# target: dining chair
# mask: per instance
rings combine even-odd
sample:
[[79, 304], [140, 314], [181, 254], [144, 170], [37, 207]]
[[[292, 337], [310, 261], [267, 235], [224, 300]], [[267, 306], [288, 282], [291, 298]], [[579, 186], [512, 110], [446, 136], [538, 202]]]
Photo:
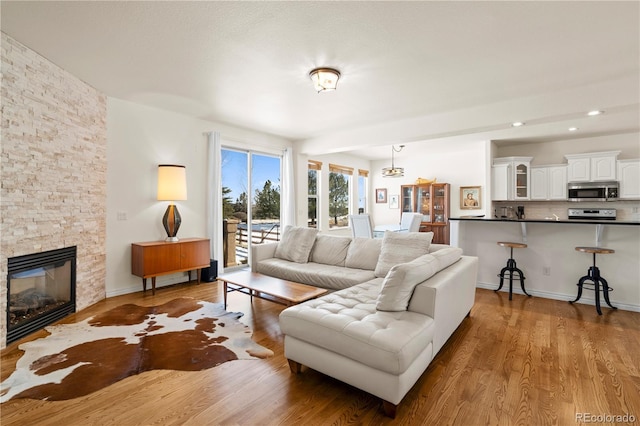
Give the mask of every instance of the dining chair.
[[404, 232], [419, 232], [420, 226], [422, 219], [422, 213], [417, 213], [403, 212], [402, 214], [400, 226], [401, 230], [407, 230]]
[[349, 215], [349, 223], [352, 233], [352, 237], [354, 238], [358, 237], [373, 238], [373, 228], [371, 219], [369, 214], [360, 214], [358, 215]]

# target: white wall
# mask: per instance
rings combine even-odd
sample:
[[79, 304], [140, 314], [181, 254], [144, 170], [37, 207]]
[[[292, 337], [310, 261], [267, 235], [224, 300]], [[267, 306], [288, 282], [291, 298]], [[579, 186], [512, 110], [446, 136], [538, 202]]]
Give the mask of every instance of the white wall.
[[[383, 178], [381, 172], [382, 168], [390, 166], [390, 159], [381, 161], [373, 161], [371, 165], [371, 187], [373, 192], [377, 188], [386, 188], [388, 196], [393, 195], [399, 195], [401, 185], [413, 184], [419, 178], [431, 179], [436, 178], [438, 182], [451, 184], [450, 201], [450, 217], [456, 217], [463, 214], [485, 215], [485, 209], [490, 201], [488, 187], [489, 183], [488, 178], [487, 146], [490, 142], [484, 141], [454, 143], [450, 142], [425, 142], [421, 144], [413, 144], [403, 149], [396, 157], [395, 164], [399, 167], [404, 167], [405, 171], [404, 177], [398, 178]], [[460, 209], [459, 196], [459, 190], [461, 186], [482, 186], [482, 209], [470, 211]], [[401, 214], [400, 209], [390, 209], [388, 203], [380, 204], [373, 202], [371, 210], [375, 224], [384, 224], [399, 223]]]
[[[292, 145], [288, 141], [268, 135], [193, 118], [109, 97], [107, 104], [107, 264], [106, 290], [107, 297], [141, 290], [141, 278], [131, 275], [131, 258], [130, 245], [135, 242], [161, 240], [167, 237], [161, 222], [167, 203], [156, 201], [157, 165], [165, 163], [186, 165], [188, 200], [175, 202], [183, 218], [178, 237], [206, 237], [205, 197], [206, 193], [207, 142], [204, 132], [219, 131], [224, 141], [235, 140], [239, 145], [263, 147], [273, 146], [280, 147]], [[185, 280], [185, 273], [157, 278], [158, 287]], [[126, 220], [118, 220], [119, 216], [126, 216]]]
[[592, 152], [613, 151], [618, 150], [622, 151], [617, 159], [633, 159], [640, 158], [640, 133], [635, 132], [623, 134], [597, 137], [565, 140], [541, 143], [528, 143], [524, 142], [516, 145], [503, 146], [497, 147], [496, 157], [525, 156], [533, 156], [532, 165], [546, 165], [567, 163], [564, 154], [576, 154]]

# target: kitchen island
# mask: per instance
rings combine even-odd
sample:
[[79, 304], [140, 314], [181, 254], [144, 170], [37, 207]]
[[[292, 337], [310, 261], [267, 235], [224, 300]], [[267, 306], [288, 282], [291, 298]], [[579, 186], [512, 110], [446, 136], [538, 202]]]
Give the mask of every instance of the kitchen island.
[[[460, 217], [451, 219], [450, 234], [451, 245], [461, 247], [465, 254], [480, 257], [478, 287], [496, 290], [499, 281], [497, 275], [509, 256], [508, 250], [496, 245], [497, 241], [527, 242], [528, 247], [520, 250], [515, 254], [518, 267], [524, 271], [527, 291], [535, 296], [568, 301], [576, 298], [578, 279], [585, 274], [591, 264], [591, 258], [574, 250], [578, 246], [597, 246], [615, 249], [615, 254], [598, 257], [598, 266], [614, 291], [610, 294], [613, 305], [622, 309], [640, 312], [640, 222], [612, 220], [585, 220], [563, 219], [559, 220], [531, 219], [514, 220], [503, 218]], [[580, 303], [596, 304], [592, 293], [583, 295]]]

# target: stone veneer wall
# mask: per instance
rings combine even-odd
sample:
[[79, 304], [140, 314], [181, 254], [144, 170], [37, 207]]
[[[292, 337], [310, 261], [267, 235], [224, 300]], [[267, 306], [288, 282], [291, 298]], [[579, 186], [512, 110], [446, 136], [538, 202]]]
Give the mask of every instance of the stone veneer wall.
[[7, 258], [77, 245], [76, 301], [78, 310], [105, 298], [106, 268], [106, 175], [107, 169], [106, 96], [2, 32], [1, 37], [2, 69], [1, 92], [0, 203], [0, 348], [6, 347]]

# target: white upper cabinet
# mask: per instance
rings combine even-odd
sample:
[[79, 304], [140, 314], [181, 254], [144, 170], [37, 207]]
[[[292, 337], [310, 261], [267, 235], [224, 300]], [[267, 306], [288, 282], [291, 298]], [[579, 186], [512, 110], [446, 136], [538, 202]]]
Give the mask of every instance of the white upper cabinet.
[[568, 195], [567, 193], [568, 173], [567, 165], [560, 165], [556, 166], [548, 166], [549, 171], [548, 194], [550, 200], [566, 200]]
[[533, 157], [506, 157], [504, 158], [495, 158], [493, 163], [492, 172], [492, 199], [497, 201], [502, 200], [530, 200], [530, 163]]
[[567, 173], [569, 182], [612, 181], [617, 180], [617, 157], [621, 151], [611, 151], [609, 152], [603, 152], [565, 155], [568, 161], [568, 166]]
[[537, 166], [531, 167], [531, 200], [567, 200], [567, 165], [555, 165], [553, 166]]
[[635, 159], [633, 160], [618, 160], [618, 178], [620, 182], [619, 199], [640, 199], [640, 159]]
[[491, 190], [492, 200], [500, 201], [509, 200], [509, 189], [508, 178], [509, 174], [510, 164], [505, 163], [503, 164], [497, 164], [492, 167], [492, 185]]
[[531, 167], [531, 194], [530, 198], [533, 200], [544, 200], [548, 199], [548, 167]]

